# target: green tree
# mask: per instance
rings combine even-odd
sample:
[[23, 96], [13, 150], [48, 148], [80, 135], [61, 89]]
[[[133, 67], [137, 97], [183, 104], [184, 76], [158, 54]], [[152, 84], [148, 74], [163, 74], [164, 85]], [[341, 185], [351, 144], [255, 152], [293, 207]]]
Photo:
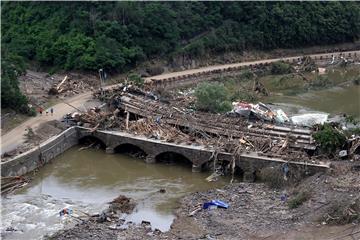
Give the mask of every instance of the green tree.
[[313, 136], [315, 140], [319, 145], [322, 150], [326, 153], [330, 154], [334, 154], [337, 149], [339, 149], [344, 146], [346, 142], [346, 138], [345, 135], [340, 132], [329, 124], [327, 123], [321, 125], [320, 128]]
[[208, 111], [216, 113], [223, 113], [231, 110], [232, 107], [230, 102], [228, 100], [228, 94], [223, 84], [219, 83], [208, 83], [204, 82], [206, 83], [202, 83], [195, 89], [196, 103], [196, 107], [200, 110]]
[[274, 74], [287, 74], [292, 72], [292, 67], [291, 65], [284, 62], [278, 61], [271, 64], [271, 73]]
[[72, 2], [65, 3], [61, 2], [3, 2], [2, 7], [2, 34], [1, 39], [3, 48], [30, 61], [38, 61], [44, 66], [49, 66], [60, 69], [96, 70], [100, 67], [119, 72], [126, 70], [134, 66], [140, 61], [157, 57], [165, 58], [179, 54], [198, 57], [210, 54], [217, 54], [229, 51], [241, 51], [251, 49], [264, 50], [278, 48], [290, 48], [322, 44], [329, 44], [356, 41], [360, 35], [360, 5], [355, 2], [166, 2]]
[[128, 80], [134, 84], [140, 87], [143, 86], [144, 82], [144, 80], [140, 75], [133, 73], [128, 76]]
[[16, 55], [7, 55], [3, 53], [1, 63], [1, 108], [10, 108], [15, 110], [15, 111], [27, 114], [31, 114], [33, 113], [27, 105], [28, 102], [26, 97], [22, 94], [18, 86], [17, 78], [25, 72], [25, 66], [22, 58]]

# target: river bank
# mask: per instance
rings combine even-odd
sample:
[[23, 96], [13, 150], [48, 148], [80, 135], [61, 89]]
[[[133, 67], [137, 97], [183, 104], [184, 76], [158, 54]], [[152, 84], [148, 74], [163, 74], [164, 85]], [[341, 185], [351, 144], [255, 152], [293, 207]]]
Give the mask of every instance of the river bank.
[[[309, 177], [299, 183], [280, 189], [273, 189], [263, 183], [237, 183], [201, 192], [195, 192], [186, 196], [180, 200], [180, 206], [176, 211], [176, 218], [168, 232], [162, 232], [151, 227], [148, 223], [124, 225], [122, 220], [116, 219], [111, 222], [97, 223], [93, 218], [68, 230], [59, 232], [49, 238], [58, 240], [73, 239], [331, 239], [345, 235], [349, 237], [360, 237], [360, 185], [359, 172], [353, 169], [353, 164], [338, 162], [331, 173], [319, 174]], [[214, 199], [219, 199], [229, 204], [229, 209], [208, 209], [199, 211], [192, 216], [188, 216], [195, 208], [205, 202]], [[299, 193], [307, 191], [309, 195], [307, 198], [299, 201], [298, 205], [293, 205], [299, 197]], [[285, 193], [289, 196], [284, 198]]]

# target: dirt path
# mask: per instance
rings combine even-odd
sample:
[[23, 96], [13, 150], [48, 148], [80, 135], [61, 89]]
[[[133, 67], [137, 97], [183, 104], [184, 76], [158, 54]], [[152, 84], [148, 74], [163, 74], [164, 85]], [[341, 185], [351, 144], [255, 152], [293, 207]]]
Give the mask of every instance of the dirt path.
[[[59, 103], [54, 106], [54, 116], [37, 116], [26, 121], [17, 127], [5, 134], [1, 138], [1, 154], [5, 152], [10, 151], [14, 149], [19, 145], [23, 143], [23, 134], [25, 133], [25, 129], [28, 127], [35, 129], [42, 123], [52, 120], [57, 120], [61, 119], [64, 115], [74, 110], [73, 108], [68, 105], [64, 103]], [[178, 76], [209, 71], [213, 70], [222, 69], [239, 66], [247, 66], [253, 64], [257, 64], [269, 62], [273, 62], [281, 60], [289, 60], [296, 59], [303, 56], [295, 56], [293, 57], [269, 59], [254, 61], [244, 62], [231, 64], [217, 65], [201, 68], [163, 74], [146, 78], [146, 80], [157, 79], [165, 79], [170, 77], [174, 77]], [[76, 107], [83, 108], [83, 104], [87, 101], [91, 99], [91, 91], [74, 97], [65, 101]], [[338, 54], [340, 53], [327, 53], [325, 54], [314, 54], [308, 56], [318, 57], [326, 55]], [[360, 51], [351, 51], [342, 53], [350, 54], [356, 53], [360, 56]], [[108, 89], [116, 85], [112, 85], [107, 87]]]
[[[31, 118], [2, 136], [1, 139], [1, 153], [3, 153], [15, 149], [16, 147], [24, 142], [23, 136], [27, 127], [31, 127], [31, 128], [35, 129], [42, 123], [52, 120], [60, 120], [66, 114], [74, 110], [75, 109], [63, 102], [53, 105], [54, 113], [52, 117], [50, 113], [46, 116], [44, 112], [42, 116], [40, 115]], [[67, 100], [65, 101], [82, 110], [84, 109], [84, 103], [89, 100], [91, 100], [91, 92], [86, 92], [88, 93], [81, 94]]]

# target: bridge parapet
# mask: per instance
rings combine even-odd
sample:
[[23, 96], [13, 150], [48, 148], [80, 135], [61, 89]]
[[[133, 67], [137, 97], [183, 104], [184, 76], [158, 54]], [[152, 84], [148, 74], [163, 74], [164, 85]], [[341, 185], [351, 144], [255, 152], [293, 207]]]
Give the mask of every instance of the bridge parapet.
[[[210, 162], [215, 149], [208, 149], [203, 146], [199, 146], [176, 144], [134, 135], [128, 133], [111, 131], [91, 131], [91, 129], [80, 127], [73, 127], [53, 137], [40, 145], [40, 149], [37, 147], [32, 149], [5, 162], [1, 163], [1, 173], [2, 177], [15, 176], [19, 176], [27, 173], [49, 162], [58, 155], [75, 145], [82, 139], [87, 138], [97, 139], [108, 153], [115, 153], [119, 146], [129, 147], [134, 146], [142, 150], [146, 154], [145, 161], [149, 163], [154, 163], [158, 161], [160, 156], [169, 153], [175, 154], [182, 156], [190, 162], [192, 166], [192, 170], [195, 172], [201, 171], [203, 166]], [[254, 153], [245, 153], [238, 155], [235, 159], [235, 165], [244, 172], [252, 172], [266, 167], [280, 165], [287, 163], [290, 169], [303, 169], [310, 173], [329, 170], [329, 165], [321, 163], [317, 164], [311, 164], [304, 162], [297, 162], [287, 161], [280, 159], [270, 158]], [[231, 161], [234, 157], [229, 153], [219, 153], [217, 158], [221, 161]]]
[[[107, 146], [106, 151], [109, 153], [115, 153], [117, 147], [125, 145], [134, 146], [141, 150], [146, 154], [145, 161], [148, 163], [156, 163], [159, 156], [165, 153], [174, 153], [182, 156], [190, 161], [192, 165], [192, 170], [195, 172], [201, 171], [202, 167], [211, 160], [211, 157], [214, 152], [214, 149], [209, 149], [202, 146], [187, 145], [170, 143], [159, 140], [138, 136], [123, 132], [103, 131], [89, 132], [89, 129], [83, 128], [78, 128], [79, 136], [82, 137], [92, 136], [106, 143]], [[266, 167], [287, 164], [292, 168], [301, 169], [312, 174], [319, 171], [325, 171], [329, 168], [329, 164], [324, 163], [312, 164], [305, 162], [291, 161], [287, 161], [277, 158], [271, 158], [260, 155], [256, 153], [244, 153], [236, 156], [235, 163], [243, 172], [252, 172]], [[226, 161], [230, 162], [233, 157], [231, 153], [218, 153], [218, 159], [222, 161]]]

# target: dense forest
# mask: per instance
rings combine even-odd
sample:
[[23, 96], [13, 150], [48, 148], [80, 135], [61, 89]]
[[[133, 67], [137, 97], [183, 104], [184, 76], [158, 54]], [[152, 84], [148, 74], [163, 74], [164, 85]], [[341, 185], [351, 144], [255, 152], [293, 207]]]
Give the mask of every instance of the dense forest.
[[[133, 67], [138, 63], [153, 57], [169, 58], [181, 54], [197, 57], [206, 54], [216, 54], [228, 51], [241, 51], [245, 49], [256, 49], [265, 50], [277, 48], [292, 48], [306, 46], [350, 42], [358, 39], [360, 35], [360, 5], [356, 2], [7, 2], [3, 2], [1, 22], [2, 34], [1, 39], [2, 45], [3, 69], [11, 65], [11, 59], [21, 62], [20, 57], [25, 62], [36, 62], [44, 66], [50, 66], [56, 69], [94, 70], [104, 68], [110, 71], [122, 72]], [[16, 84], [4, 84], [2, 79], [3, 87], [14, 86], [16, 89]], [[7, 103], [6, 95], [2, 93], [2, 102]], [[2, 71], [3, 78], [6, 72]]]

